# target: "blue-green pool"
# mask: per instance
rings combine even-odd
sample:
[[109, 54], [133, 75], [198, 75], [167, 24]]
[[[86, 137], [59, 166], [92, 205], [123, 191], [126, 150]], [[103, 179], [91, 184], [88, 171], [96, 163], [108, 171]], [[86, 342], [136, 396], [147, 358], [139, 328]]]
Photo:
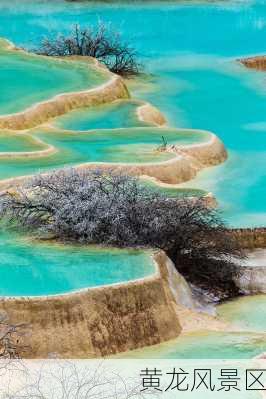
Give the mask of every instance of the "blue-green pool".
[[6, 0], [2, 0], [0, 6], [0, 35], [7, 37], [17, 44], [30, 48], [36, 46], [44, 35], [53, 35], [57, 32], [68, 30], [70, 25], [78, 22], [82, 25], [89, 23], [95, 23], [96, 17], [104, 21], [111, 21], [137, 49], [147, 70], [153, 73], [153, 77], [146, 86], [146, 91], [141, 87], [137, 94], [157, 105], [168, 117], [172, 125], [176, 126], [208, 129], [218, 134], [226, 144], [230, 154], [229, 160], [223, 165], [203, 171], [193, 183], [196, 188], [201, 188], [214, 193], [218, 199], [230, 224], [238, 226], [266, 225], [265, 203], [266, 191], [266, 134], [264, 128], [259, 132], [255, 125], [264, 126], [265, 120], [265, 74], [245, 69], [236, 65], [235, 59], [241, 56], [261, 53], [265, 53], [266, 29], [266, 0], [249, 1], [205, 2], [153, 2], [133, 4], [125, 2], [119, 4], [90, 2], [66, 2], [62, 0], [51, 2], [44, 0], [17, 0], [11, 4]]
[[[168, 143], [187, 144], [203, 142], [210, 138], [209, 134], [204, 132], [197, 132], [164, 128], [160, 129], [152, 127], [138, 127], [140, 128], [108, 129], [102, 129], [94, 131], [80, 132], [70, 131], [50, 130], [38, 128], [32, 136], [32, 141], [35, 137], [41, 139], [44, 143], [53, 145], [58, 151], [50, 155], [40, 158], [23, 159], [17, 158], [0, 159], [0, 179], [10, 178], [20, 176], [36, 174], [37, 173], [67, 166], [72, 166], [88, 162], [131, 163], [138, 163], [161, 162], [174, 158], [176, 155], [172, 153], [158, 151], [158, 147], [162, 144], [162, 135], [167, 139]], [[0, 146], [1, 144], [1, 133], [0, 135]]]
[[166, 140], [168, 144], [187, 145], [205, 142], [209, 140], [210, 136], [207, 132], [170, 129], [166, 128], [142, 127], [137, 128], [103, 129], [84, 132], [56, 131], [47, 132], [37, 131], [35, 136], [40, 138], [45, 142], [53, 145], [61, 151], [65, 151], [65, 162], [72, 162], [74, 159], [77, 162], [111, 162], [134, 163], [161, 162], [172, 158], [176, 155], [163, 151], [161, 152], [157, 150], [162, 144], [162, 136]]
[[[194, 187], [213, 192], [223, 208], [225, 217], [231, 225], [240, 226], [266, 225], [265, 203], [266, 191], [266, 134], [264, 129], [266, 106], [265, 73], [250, 71], [236, 64], [235, 59], [241, 56], [254, 54], [265, 53], [266, 31], [266, 0], [214, 2], [205, 1], [197, 2], [178, 2], [172, 1], [133, 3], [125, 2], [117, 4], [97, 2], [67, 2], [60, 0], [53, 2], [45, 0], [17, 0], [11, 4], [6, 0], [2, 0], [0, 6], [0, 36], [4, 36], [18, 44], [30, 48], [35, 47], [45, 35], [54, 35], [58, 32], [67, 31], [70, 25], [78, 22], [82, 25], [93, 23], [99, 18], [104, 21], [109, 21], [122, 32], [123, 37], [131, 42], [138, 51], [146, 70], [152, 72], [153, 76], [143, 91], [143, 84], [136, 92], [137, 96], [147, 99], [159, 107], [168, 117], [171, 125], [176, 126], [208, 129], [219, 135], [229, 150], [229, 159], [224, 165], [201, 172], [198, 178], [193, 183]], [[260, 126], [259, 132], [256, 126]]]
[[141, 102], [130, 100], [124, 100], [120, 101], [116, 101], [110, 104], [74, 110], [60, 117], [56, 118], [53, 122], [54, 125], [62, 129], [80, 131], [100, 129], [108, 129], [125, 128], [143, 126], [148, 126], [148, 124], [140, 121], [137, 116], [137, 108], [142, 105]]
[[233, 333], [214, 332], [204, 331], [206, 332], [189, 333], [177, 338], [176, 340], [167, 342], [159, 345], [129, 352], [123, 355], [117, 355], [120, 357], [150, 359], [218, 359], [249, 359], [259, 355], [266, 351], [266, 335], [258, 333], [237, 332]]
[[95, 247], [90, 247], [54, 244], [33, 242], [22, 237], [0, 233], [0, 296], [32, 296], [62, 294], [88, 287], [92, 287], [123, 282], [140, 278], [153, 274], [155, 270], [151, 251], [131, 250], [125, 250]]
[[265, 333], [266, 329], [266, 295], [254, 295], [252, 296], [247, 296], [233, 300], [219, 306], [218, 307], [218, 313], [219, 317], [228, 322], [233, 323], [240, 328], [244, 329], [248, 331], [256, 331]]
[[80, 62], [71, 63], [64, 60], [59, 60], [31, 55], [19, 51], [7, 50], [7, 43], [0, 39], [0, 84], [1, 88], [0, 105], [0, 115], [14, 113], [24, 110], [37, 102], [46, 100], [58, 94], [62, 93], [82, 90], [94, 87], [107, 80], [107, 76], [86, 63]]
[[25, 152], [31, 152], [43, 150], [48, 147], [46, 144], [39, 141], [30, 135], [22, 133], [13, 133], [6, 131], [0, 132], [0, 153], [8, 153], [12, 152], [16, 153]]
[[[83, 25], [98, 20], [111, 21], [138, 50], [147, 71], [154, 75], [146, 81], [133, 89], [136, 96], [150, 101], [157, 106], [166, 114], [171, 125], [178, 127], [200, 128], [210, 130], [219, 135], [229, 150], [229, 160], [222, 165], [204, 170], [189, 186], [213, 192], [223, 208], [225, 217], [230, 224], [236, 226], [265, 226], [266, 222], [265, 200], [266, 196], [266, 133], [265, 128], [266, 102], [265, 73], [248, 70], [236, 63], [236, 58], [246, 55], [265, 53], [266, 33], [266, 0], [213, 2], [206, 1], [198, 2], [145, 2], [138, 4], [125, 2], [115, 5], [106, 3], [53, 1], [43, 0], [17, 0], [13, 2], [2, 0], [0, 6], [0, 36], [5, 36], [17, 44], [30, 48], [34, 47], [44, 35], [53, 35], [57, 32], [69, 30], [69, 25], [78, 22]], [[265, 334], [258, 333], [254, 324], [254, 333], [209, 333], [189, 334], [175, 341], [156, 348], [150, 348], [131, 355], [145, 357], [192, 358], [203, 357], [246, 358], [254, 356], [266, 350]], [[18, 164], [7, 164], [1, 168], [0, 176], [17, 174]], [[22, 168], [32, 169], [32, 164], [21, 164]], [[43, 167], [36, 163], [33, 170]]]

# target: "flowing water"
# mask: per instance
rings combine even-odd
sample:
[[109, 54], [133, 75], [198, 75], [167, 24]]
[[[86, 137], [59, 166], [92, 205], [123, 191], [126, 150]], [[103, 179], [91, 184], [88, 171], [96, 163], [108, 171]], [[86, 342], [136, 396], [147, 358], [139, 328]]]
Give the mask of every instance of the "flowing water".
[[[162, 151], [157, 151], [158, 147], [162, 144], [162, 136], [166, 139], [169, 144], [176, 144], [187, 145], [206, 141], [210, 138], [209, 134], [204, 132], [180, 131], [174, 129], [160, 128], [140, 127], [139, 128], [103, 130], [84, 132], [80, 133], [76, 132], [65, 132], [37, 133], [37, 137], [41, 138], [43, 141], [53, 145], [60, 150], [64, 150], [76, 154], [79, 158], [78, 162], [107, 162], [142, 163], [163, 161], [174, 157], [175, 155]], [[69, 162], [66, 158], [65, 162]]]

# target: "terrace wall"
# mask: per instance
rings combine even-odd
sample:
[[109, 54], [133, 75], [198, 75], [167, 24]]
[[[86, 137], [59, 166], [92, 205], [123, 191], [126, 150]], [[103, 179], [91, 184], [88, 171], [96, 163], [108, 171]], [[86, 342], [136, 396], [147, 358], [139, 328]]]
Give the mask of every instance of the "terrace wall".
[[158, 272], [151, 277], [127, 283], [107, 286], [91, 289], [87, 289], [74, 293], [63, 295], [43, 297], [32, 297], [4, 298], [0, 299], [0, 313], [6, 313], [10, 323], [18, 324], [28, 322], [30, 335], [26, 340], [30, 347], [24, 355], [28, 358], [45, 358], [53, 356], [64, 358], [77, 358], [100, 357], [160, 343], [177, 337], [180, 333], [181, 329], [175, 308], [175, 300], [169, 286], [168, 279], [169, 271], [166, 265], [167, 257], [164, 253], [158, 253], [155, 257], [158, 267]]
[[235, 234], [238, 239], [239, 240], [242, 247], [247, 249], [264, 248], [266, 247], [266, 228], [261, 227], [263, 228], [245, 228], [233, 229], [231, 230], [233, 234]]

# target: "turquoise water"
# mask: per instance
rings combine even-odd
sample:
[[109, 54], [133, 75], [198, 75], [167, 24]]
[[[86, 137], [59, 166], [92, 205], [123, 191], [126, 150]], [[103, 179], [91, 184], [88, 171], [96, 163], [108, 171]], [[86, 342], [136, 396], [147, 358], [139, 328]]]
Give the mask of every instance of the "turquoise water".
[[265, 202], [266, 194], [266, 132], [253, 130], [251, 124], [263, 120], [266, 108], [264, 88], [265, 74], [247, 70], [231, 64], [232, 61], [220, 60], [216, 58], [212, 59], [212, 70], [203, 56], [199, 61], [203, 63], [207, 69], [202, 70], [202, 66], [194, 66], [192, 71], [191, 60], [183, 60], [184, 64], [178, 71], [178, 77], [190, 84], [189, 88], [172, 97], [172, 102], [177, 101], [180, 109], [187, 109], [180, 118], [179, 125], [186, 127], [205, 127], [215, 132], [224, 142], [229, 152], [229, 158], [224, 164], [202, 171], [194, 180], [189, 182], [189, 187], [198, 187], [214, 193], [224, 211], [225, 218], [232, 226], [264, 226], [266, 222]]
[[266, 351], [266, 335], [257, 333], [250, 334], [245, 332], [240, 333], [206, 332], [200, 332], [183, 335], [176, 340], [155, 346], [129, 352], [119, 357], [151, 359], [153, 358], [162, 359], [245, 359], [252, 358]]
[[24, 55], [24, 53], [13, 51], [8, 51], [0, 47], [0, 84], [1, 88], [0, 105], [0, 114], [7, 114], [22, 111], [37, 102], [46, 100], [57, 94], [67, 92], [76, 91], [93, 87], [105, 81], [106, 77], [102, 74], [86, 64], [79, 62], [75, 65], [63, 61], [48, 59], [41, 57]]
[[196, 143], [208, 140], [209, 136], [206, 132], [202, 132], [178, 131], [174, 129], [161, 129], [141, 127], [132, 129], [103, 130], [84, 132], [71, 132], [55, 131], [45, 132], [38, 129], [35, 134], [38, 138], [42, 139], [45, 143], [54, 145], [59, 151], [46, 157], [31, 159], [4, 159], [0, 160], [0, 179], [2, 179], [32, 174], [57, 168], [89, 162], [95, 162], [126, 163], [130, 162], [135, 163], [162, 162], [172, 158], [176, 155], [170, 153], [157, 151], [158, 146], [162, 144], [162, 135], [166, 138], [169, 144], [174, 143], [187, 144]]
[[152, 181], [153, 180], [141, 179], [141, 183], [146, 187], [150, 189], [155, 192], [165, 195], [169, 197], [177, 198], [180, 197], [201, 197], [206, 196], [207, 192], [203, 190], [190, 188], [180, 189], [179, 187], [167, 185], [167, 186], [163, 185], [159, 185]]
[[106, 129], [125, 128], [143, 126], [147, 126], [148, 124], [138, 120], [137, 115], [137, 109], [142, 103], [128, 99], [123, 101], [115, 101], [114, 103], [95, 107], [85, 108], [75, 110], [55, 119], [53, 123], [56, 127], [63, 129], [69, 130], [82, 131], [100, 129]]
[[0, 295], [9, 296], [25, 296], [47, 295], [65, 293], [84, 288], [117, 283], [145, 277], [154, 273], [154, 265], [149, 251], [131, 250], [122, 250], [116, 249], [78, 246], [35, 243], [19, 237], [10, 236], [0, 233]]
[[16, 153], [23, 152], [29, 152], [43, 150], [47, 147], [45, 144], [40, 143], [30, 136], [29, 135], [20, 133], [18, 134], [7, 132], [0, 132], [0, 153], [3, 152], [18, 152]]
[[254, 295], [240, 298], [229, 302], [222, 305], [218, 306], [218, 315], [223, 319], [228, 322], [233, 323], [237, 326], [242, 328], [248, 331], [256, 331], [265, 333], [266, 329], [266, 295]]
[[[66, 31], [70, 24], [94, 22], [99, 18], [106, 21], [111, 21], [138, 50], [147, 71], [152, 72], [154, 76], [134, 91], [136, 95], [157, 105], [167, 116], [171, 126], [208, 129], [219, 135], [229, 149], [229, 160], [222, 165], [202, 171], [196, 180], [188, 183], [192, 187], [213, 191], [224, 210], [224, 214], [231, 225], [252, 226], [266, 225], [265, 199], [266, 195], [266, 134], [265, 127], [266, 104], [265, 73], [247, 70], [236, 63], [235, 59], [244, 55], [265, 53], [266, 33], [266, 1], [193, 2], [185, 3], [167, 2], [132, 5], [126, 4], [113, 5], [98, 3], [56, 1], [51, 3], [43, 0], [10, 2], [3, 0], [0, 5], [0, 35], [7, 37], [16, 43], [30, 48], [36, 45], [43, 35], [54, 35], [56, 31]], [[208, 357], [243, 358], [252, 357], [266, 350], [265, 335], [256, 332], [262, 328], [256, 317], [247, 320], [249, 327], [255, 330], [253, 334], [243, 333], [239, 334], [205, 333], [188, 335], [170, 343], [138, 352], [131, 355], [144, 357], [195, 358]], [[20, 167], [28, 172], [50, 167], [48, 159], [37, 163], [4, 163], [0, 169], [0, 176], [15, 175]], [[75, 143], [76, 148], [84, 147], [79, 138]], [[253, 311], [247, 304], [242, 313]], [[60, 158], [57, 166], [63, 165]], [[121, 153], [125, 150], [122, 143]]]
[[210, 137], [208, 133], [162, 128], [140, 127], [138, 128], [122, 129], [104, 129], [93, 131], [79, 133], [75, 132], [57, 131], [52, 131], [49, 133], [36, 133], [37, 137], [61, 150], [66, 152], [65, 162], [71, 162], [71, 159], [76, 159], [76, 162], [113, 162], [136, 163], [158, 162], [173, 158], [175, 155], [165, 152], [156, 151], [162, 143], [162, 135], [169, 144], [174, 144], [187, 145], [207, 141]]
[[44, 35], [53, 35], [57, 32], [68, 30], [70, 25], [78, 22], [82, 25], [95, 22], [98, 18], [104, 21], [109, 21], [136, 47], [147, 71], [154, 73], [145, 90], [141, 89], [136, 94], [154, 103], [167, 115], [171, 124], [176, 126], [208, 129], [218, 134], [224, 141], [229, 150], [229, 159], [224, 165], [203, 171], [193, 183], [196, 187], [214, 192], [224, 210], [224, 214], [231, 225], [240, 226], [266, 225], [265, 200], [266, 192], [265, 175], [266, 163], [265, 102], [265, 73], [250, 71], [236, 64], [235, 59], [244, 55], [265, 53], [266, 31], [266, 0], [251, 1], [201, 2], [169, 2], [130, 4], [126, 2], [116, 4], [77, 2], [67, 2], [60, 0], [52, 3], [44, 0], [16, 0], [12, 5], [6, 0], [2, 0], [0, 6], [0, 35], [8, 37], [16, 43], [30, 48], [35, 46]]

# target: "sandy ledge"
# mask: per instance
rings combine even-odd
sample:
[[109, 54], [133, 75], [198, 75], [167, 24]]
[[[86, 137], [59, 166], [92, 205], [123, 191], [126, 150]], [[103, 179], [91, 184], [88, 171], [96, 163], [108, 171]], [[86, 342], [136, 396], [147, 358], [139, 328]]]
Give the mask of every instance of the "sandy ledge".
[[137, 108], [137, 114], [138, 118], [140, 121], [150, 123], [156, 126], [165, 126], [167, 122], [165, 117], [164, 116], [157, 108], [153, 106], [149, 103], [144, 103]]

